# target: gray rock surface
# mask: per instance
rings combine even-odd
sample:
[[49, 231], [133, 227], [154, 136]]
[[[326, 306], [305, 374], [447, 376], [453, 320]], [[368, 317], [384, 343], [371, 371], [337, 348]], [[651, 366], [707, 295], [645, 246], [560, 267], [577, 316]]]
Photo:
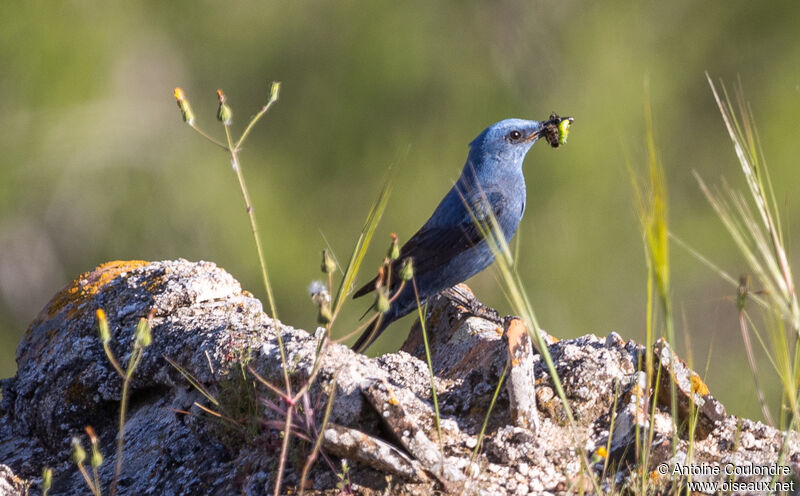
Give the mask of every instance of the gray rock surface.
[[[667, 489], [675, 478], [657, 473], [659, 464], [686, 466], [689, 443], [685, 428], [676, 432], [667, 406], [646, 388], [646, 376], [636, 368], [645, 349], [614, 334], [605, 339], [590, 335], [563, 341], [545, 336], [576, 422], [572, 426], [540, 355], [525, 341], [507, 331], [522, 322], [503, 318], [477, 302], [464, 285], [432, 298], [426, 319], [441, 419], [437, 425], [418, 323], [401, 351], [371, 359], [332, 342], [323, 347], [316, 379], [298, 405], [283, 487], [286, 493], [298, 493], [302, 470], [317, 436], [323, 451], [309, 472], [307, 494], [380, 494], [430, 494], [432, 490], [468, 494], [527, 494], [591, 492], [586, 470], [594, 472], [603, 491], [637, 483], [636, 429], [654, 428], [648, 471], [653, 488]], [[126, 425], [124, 459], [118, 494], [272, 494], [281, 444], [284, 400], [261, 384], [255, 374], [281, 389], [283, 377], [275, 333], [279, 331], [285, 343], [293, 393], [302, 388], [313, 371], [322, 334], [315, 336], [274, 321], [263, 313], [261, 303], [214, 263], [179, 260], [162, 262], [111, 262], [83, 275], [58, 293], [32, 322], [17, 351], [17, 376], [2, 381], [0, 428], [0, 494], [22, 494], [27, 480], [34, 495], [43, 466], [54, 468], [53, 494], [88, 494], [86, 483], [70, 459], [70, 438], [76, 434], [89, 446], [83, 429], [90, 424], [98, 434], [105, 461], [98, 472], [105, 495], [113, 479], [121, 380], [106, 357], [96, 331], [96, 310], [103, 307], [111, 325], [113, 353], [126, 364], [137, 322], [153, 310], [153, 339], [133, 377]], [[656, 355], [676, 384], [681, 408], [699, 404], [703, 434], [693, 441], [693, 465], [769, 466], [781, 462], [796, 479], [800, 457], [800, 439], [756, 422], [728, 416], [695, 375], [661, 342]], [[320, 433], [326, 402], [334, 391], [330, 420]], [[509, 369], [492, 411], [485, 417], [501, 376]], [[764, 480], [764, 475], [741, 475], [740, 480]], [[204, 393], [187, 381], [187, 375], [201, 385]], [[653, 401], [657, 402], [655, 417], [648, 416]], [[590, 468], [582, 468], [581, 450]], [[479, 437], [486, 420], [486, 436]]]

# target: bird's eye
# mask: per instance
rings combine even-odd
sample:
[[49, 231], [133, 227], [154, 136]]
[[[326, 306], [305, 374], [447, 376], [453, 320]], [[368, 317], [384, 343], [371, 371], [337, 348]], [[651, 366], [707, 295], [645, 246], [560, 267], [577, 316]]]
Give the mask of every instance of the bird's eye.
[[517, 140], [521, 138], [522, 134], [521, 132], [517, 130], [513, 130], [508, 135], [511, 140]]

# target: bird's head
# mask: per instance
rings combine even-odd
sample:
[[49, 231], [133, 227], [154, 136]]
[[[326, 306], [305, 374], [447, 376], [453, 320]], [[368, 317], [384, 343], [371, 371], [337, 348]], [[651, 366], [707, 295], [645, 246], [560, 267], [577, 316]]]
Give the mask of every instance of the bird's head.
[[478, 135], [470, 144], [470, 151], [469, 158], [473, 165], [484, 164], [494, 167], [505, 167], [516, 168], [520, 167], [527, 152], [544, 132], [545, 128], [544, 123], [536, 121], [519, 119], [506, 119], [490, 126]]

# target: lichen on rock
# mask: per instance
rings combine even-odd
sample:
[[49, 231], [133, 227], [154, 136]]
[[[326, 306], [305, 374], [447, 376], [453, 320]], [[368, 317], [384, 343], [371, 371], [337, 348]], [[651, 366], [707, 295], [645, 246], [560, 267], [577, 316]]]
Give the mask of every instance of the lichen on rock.
[[[69, 439], [91, 424], [98, 433], [106, 461], [100, 468], [101, 483], [107, 488], [113, 476], [121, 380], [107, 360], [97, 334], [95, 310], [104, 308], [110, 325], [113, 354], [126, 361], [137, 321], [152, 312], [153, 340], [134, 374], [119, 494], [271, 494], [280, 447], [282, 419], [270, 405], [284, 404], [275, 394], [260, 386], [255, 374], [281, 388], [283, 375], [276, 331], [283, 337], [294, 391], [307, 382], [317, 357], [319, 337], [274, 321], [263, 312], [262, 305], [229, 274], [212, 263], [178, 260], [159, 262], [111, 262], [81, 276], [56, 295], [31, 324], [17, 350], [18, 374], [3, 381], [0, 408], [0, 464], [0, 481], [36, 480], [45, 464], [55, 469], [53, 494], [85, 494], [88, 488], [69, 459]], [[635, 456], [636, 429], [654, 427], [650, 472], [657, 463], [683, 463], [689, 446], [686, 429], [676, 430], [662, 393], [648, 391], [645, 373], [636, 369], [645, 348], [614, 333], [604, 339], [592, 335], [562, 340], [544, 336], [576, 422], [571, 426], [543, 359], [519, 333], [520, 320], [503, 318], [478, 302], [465, 286], [459, 286], [430, 299], [426, 321], [441, 419], [437, 426], [419, 325], [415, 326], [401, 351], [371, 359], [339, 344], [329, 344], [321, 357], [319, 373], [305, 400], [315, 429], [319, 427], [329, 393], [335, 392], [329, 422], [320, 434], [325, 458], [311, 467], [309, 494], [336, 494], [343, 456], [349, 460], [347, 478], [356, 494], [428, 494], [432, 491], [472, 494], [512, 494], [571, 493], [580, 488], [592, 490], [579, 456], [600, 453], [614, 461], [603, 476], [603, 460], [590, 468], [604, 489], [622, 486], [640, 471]], [[730, 416], [663, 342], [654, 352], [676, 385], [681, 403], [701, 405], [702, 435], [693, 441], [693, 459], [712, 464], [738, 463], [775, 464], [780, 457], [796, 474], [800, 456], [800, 442], [796, 433], [784, 433], [759, 423]], [[285, 491], [296, 492], [310, 444], [294, 435], [284, 482]], [[511, 371], [486, 424], [486, 438], [478, 439], [493, 395], [506, 369]], [[207, 412], [225, 409], [229, 423]], [[654, 481], [666, 488], [672, 479], [655, 475]], [[215, 397], [221, 404], [211, 405], [205, 393]], [[204, 392], [188, 383], [186, 376], [193, 378]]]

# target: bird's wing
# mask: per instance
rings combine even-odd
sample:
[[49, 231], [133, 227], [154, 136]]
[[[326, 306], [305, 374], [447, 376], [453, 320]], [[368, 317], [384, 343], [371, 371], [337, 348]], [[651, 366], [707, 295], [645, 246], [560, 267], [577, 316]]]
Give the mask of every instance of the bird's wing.
[[[498, 192], [488, 192], [471, 202], [470, 209], [464, 209], [464, 216], [457, 222], [450, 226], [433, 226], [426, 224], [415, 234], [408, 241], [401, 249], [400, 258], [393, 264], [395, 274], [404, 258], [413, 258], [414, 276], [418, 277], [445, 264], [454, 257], [476, 245], [484, 239], [486, 230], [491, 228], [488, 224], [491, 215], [498, 219], [507, 207], [507, 201], [504, 195]], [[376, 278], [355, 292], [354, 299], [362, 296], [375, 289]], [[482, 225], [476, 225], [476, 221]]]

